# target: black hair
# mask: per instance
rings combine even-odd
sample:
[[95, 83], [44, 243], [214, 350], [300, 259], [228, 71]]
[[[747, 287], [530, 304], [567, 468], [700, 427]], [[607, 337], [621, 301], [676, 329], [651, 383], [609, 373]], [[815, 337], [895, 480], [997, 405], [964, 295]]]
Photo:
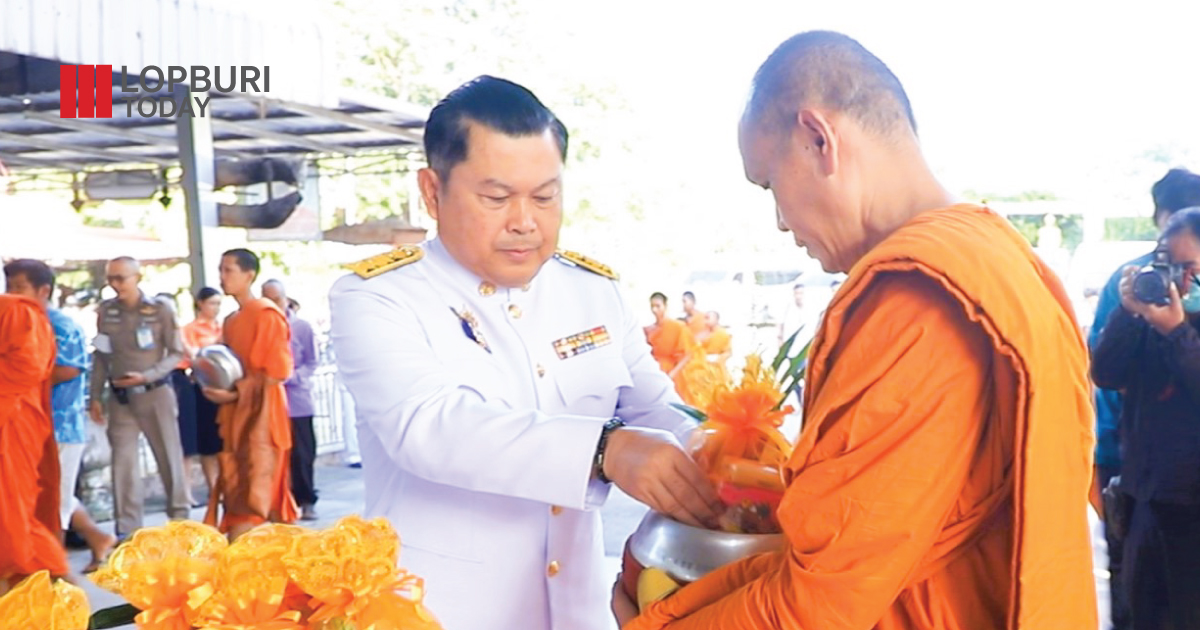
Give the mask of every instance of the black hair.
[[683, 298], [688, 298], [695, 302], [696, 298], [694, 293], [691, 291], [685, 291], [682, 295]]
[[426, 123], [424, 134], [424, 148], [430, 167], [446, 182], [453, 167], [467, 158], [469, 129], [468, 122], [474, 122], [513, 137], [536, 135], [551, 130], [563, 161], [567, 156], [568, 133], [564, 124], [530, 91], [524, 87], [507, 80], [485, 75], [476, 78], [452, 91], [433, 108]]
[[1191, 233], [1193, 237], [1200, 239], [1200, 207], [1189, 207], [1174, 212], [1170, 217], [1160, 239], [1160, 243], [1164, 243], [1168, 239], [1178, 235], [1185, 230]]
[[194, 308], [198, 311], [201, 303], [213, 297], [221, 295], [220, 291], [211, 287], [203, 287], [195, 294]]
[[242, 248], [238, 248], [229, 250], [223, 253], [221, 257], [232, 257], [241, 270], [254, 272], [256, 278], [260, 270], [260, 261], [258, 256], [249, 250]]
[[1155, 214], [1165, 211], [1169, 213], [1174, 213], [1185, 208], [1200, 206], [1200, 175], [1191, 172], [1182, 168], [1173, 168], [1161, 179], [1152, 186], [1151, 192], [1155, 208]]
[[6, 280], [10, 280], [19, 275], [36, 288], [49, 287], [53, 290], [56, 280], [55, 275], [51, 268], [42, 261], [31, 259], [16, 259], [4, 265], [3, 270]]
[[654, 292], [650, 297], [651, 301], [658, 299], [662, 301], [665, 305], [668, 301], [666, 295], [661, 292]]

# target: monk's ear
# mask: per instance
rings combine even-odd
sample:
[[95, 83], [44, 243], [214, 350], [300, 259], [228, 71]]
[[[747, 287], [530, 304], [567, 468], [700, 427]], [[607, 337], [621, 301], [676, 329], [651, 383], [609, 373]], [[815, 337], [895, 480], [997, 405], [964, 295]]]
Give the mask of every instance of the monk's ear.
[[431, 168], [423, 168], [418, 171], [418, 185], [428, 212], [434, 220], [438, 219], [440, 207], [439, 204], [439, 193], [442, 183], [437, 172]]
[[818, 110], [804, 108], [798, 112], [796, 130], [811, 152], [813, 158], [817, 160], [820, 171], [826, 175], [833, 175], [837, 170], [839, 151], [839, 144], [832, 124], [829, 118], [825, 113]]

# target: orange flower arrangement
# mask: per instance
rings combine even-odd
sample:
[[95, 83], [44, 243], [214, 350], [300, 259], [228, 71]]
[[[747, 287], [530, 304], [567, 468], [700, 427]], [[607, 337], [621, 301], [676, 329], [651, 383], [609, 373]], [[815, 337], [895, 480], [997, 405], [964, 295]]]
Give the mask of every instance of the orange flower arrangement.
[[52, 582], [48, 571], [40, 571], [25, 579], [0, 598], [0, 618], [4, 630], [87, 630], [89, 621], [89, 604], [85, 593], [79, 588], [61, 580]]
[[97, 583], [126, 597], [140, 612], [135, 619], [140, 628], [152, 630], [379, 630], [441, 630], [437, 621], [423, 605], [423, 580], [398, 568], [399, 539], [385, 518], [368, 521], [351, 515], [323, 532], [278, 523], [260, 526], [229, 545], [216, 529], [196, 523], [178, 522], [138, 532], [97, 575]]
[[748, 533], [775, 533], [780, 529], [774, 515], [784, 491], [782, 469], [793, 447], [779, 430], [786, 416], [795, 411], [791, 405], [784, 406], [785, 399], [801, 380], [808, 348], [804, 348], [796, 357], [788, 356], [798, 332], [784, 344], [769, 367], [757, 354], [747, 357], [741, 380], [736, 386], [715, 381], [698, 397], [709, 402], [701, 409], [681, 407], [685, 412], [701, 421], [701, 431], [690, 447], [697, 461], [708, 473], [728, 509], [721, 519], [721, 527], [728, 531]]

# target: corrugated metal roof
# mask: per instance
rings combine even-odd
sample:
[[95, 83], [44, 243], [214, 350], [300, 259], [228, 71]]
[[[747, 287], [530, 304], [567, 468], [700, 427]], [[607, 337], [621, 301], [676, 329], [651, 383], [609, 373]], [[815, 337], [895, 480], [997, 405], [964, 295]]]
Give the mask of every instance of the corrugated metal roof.
[[[177, 119], [127, 115], [118, 73], [123, 65], [135, 76], [146, 66], [270, 66], [270, 93], [212, 93], [208, 112], [217, 156], [348, 155], [405, 151], [420, 147], [426, 111], [392, 99], [349, 92], [337, 86], [334, 40], [315, 19], [309, 0], [0, 0], [0, 159], [12, 170], [43, 168], [70, 170], [117, 166], [171, 165], [178, 162]], [[59, 118], [58, 65], [63, 64], [109, 64], [114, 65], [113, 118]]]
[[[207, 114], [212, 123], [215, 150], [218, 156], [313, 155], [350, 155], [419, 149], [426, 115], [422, 110], [394, 100], [344, 92], [335, 107], [325, 108], [249, 96], [213, 94]], [[175, 118], [127, 117], [124, 106], [114, 106], [112, 119], [59, 119], [59, 96], [56, 92], [0, 97], [0, 157], [11, 169], [40, 168], [80, 169], [86, 166], [172, 164], [179, 160]]]

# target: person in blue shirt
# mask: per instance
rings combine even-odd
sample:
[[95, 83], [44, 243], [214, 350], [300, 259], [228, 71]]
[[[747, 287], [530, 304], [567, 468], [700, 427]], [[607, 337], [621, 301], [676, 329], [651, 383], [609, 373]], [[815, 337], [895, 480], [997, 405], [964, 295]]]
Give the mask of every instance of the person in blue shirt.
[[[1122, 462], [1119, 428], [1122, 411], [1122, 395], [1118, 391], [1095, 387], [1096, 429], [1095, 471], [1093, 496], [1099, 499], [1100, 490], [1108, 486], [1111, 479], [1119, 474]], [[1200, 176], [1185, 169], [1175, 167], [1150, 188], [1154, 204], [1153, 217], [1159, 232], [1163, 231], [1171, 216], [1182, 209], [1200, 205]], [[1128, 266], [1142, 267], [1150, 263], [1153, 257], [1153, 251], [1117, 267], [1100, 294], [1088, 340], [1089, 349], [1094, 356], [1106, 325], [1114, 312], [1121, 304], [1119, 286], [1123, 269]], [[1112, 583], [1112, 617], [1114, 630], [1127, 629], [1129, 615], [1123, 591], [1115, 586], [1119, 584], [1123, 557], [1123, 538], [1106, 526], [1106, 536], [1108, 544], [1110, 578]]]
[[82, 572], [89, 573], [97, 570], [116, 543], [116, 538], [100, 529], [75, 496], [75, 487], [88, 439], [85, 406], [85, 376], [91, 364], [83, 329], [61, 310], [50, 307], [50, 297], [55, 284], [55, 276], [49, 266], [38, 260], [19, 259], [4, 265], [4, 272], [8, 293], [27, 296], [44, 305], [56, 337], [56, 358], [52, 378], [52, 399], [54, 433], [58, 448], [61, 473], [61, 489], [60, 523], [78, 532], [93, 553], [93, 560]]

